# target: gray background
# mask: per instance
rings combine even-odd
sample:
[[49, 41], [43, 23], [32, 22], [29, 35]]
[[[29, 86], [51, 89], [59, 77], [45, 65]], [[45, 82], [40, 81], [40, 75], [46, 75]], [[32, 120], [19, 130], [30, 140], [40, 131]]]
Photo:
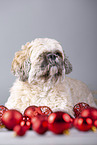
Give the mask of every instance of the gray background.
[[97, 0], [0, 0], [0, 104], [4, 104], [6, 102], [9, 95], [9, 90], [13, 83], [16, 78], [12, 75], [10, 70], [11, 68], [11, 63], [14, 56], [14, 53], [20, 49], [21, 45], [36, 38], [41, 37], [46, 37], [53, 38], [59, 41], [73, 65], [73, 72], [69, 76], [80, 80], [84, 82], [88, 85], [91, 90], [97, 90], [97, 61]]

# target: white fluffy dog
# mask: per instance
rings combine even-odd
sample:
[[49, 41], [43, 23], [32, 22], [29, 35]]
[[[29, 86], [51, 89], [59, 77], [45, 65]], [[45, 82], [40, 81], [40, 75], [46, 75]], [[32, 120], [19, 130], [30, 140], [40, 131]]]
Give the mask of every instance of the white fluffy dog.
[[11, 93], [5, 106], [11, 109], [13, 108], [18, 110], [22, 112], [22, 114], [25, 109], [25, 108], [31, 105], [42, 106], [46, 106], [50, 107], [53, 111], [62, 110], [66, 111], [72, 115], [73, 115], [73, 106], [78, 103], [81, 102], [85, 102], [92, 106], [96, 107], [92, 94], [86, 85], [80, 81], [65, 76], [65, 74], [69, 74], [72, 70], [72, 66], [68, 59], [64, 53], [62, 48], [60, 44], [56, 40], [45, 38], [39, 38], [37, 39], [36, 39], [30, 43], [29, 42], [21, 48], [22, 50], [16, 53], [12, 63], [12, 71], [15, 75], [19, 77], [15, 82], [13, 86], [10, 91]]

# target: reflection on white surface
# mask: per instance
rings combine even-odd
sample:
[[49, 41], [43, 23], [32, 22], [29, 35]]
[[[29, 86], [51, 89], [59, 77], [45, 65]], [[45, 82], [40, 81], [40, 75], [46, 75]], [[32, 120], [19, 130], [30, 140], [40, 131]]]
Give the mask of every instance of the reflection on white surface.
[[56, 135], [49, 131], [43, 135], [39, 135], [33, 131], [31, 130], [27, 131], [26, 135], [22, 137], [17, 137], [19, 136], [14, 137], [14, 135], [13, 131], [9, 131], [5, 129], [0, 129], [0, 144], [9, 145], [17, 145], [15, 144], [22, 145], [32, 145], [30, 144], [35, 145], [97, 145], [97, 133], [91, 132], [93, 131], [85, 132], [80, 132], [73, 128], [73, 129], [70, 130], [70, 135]]

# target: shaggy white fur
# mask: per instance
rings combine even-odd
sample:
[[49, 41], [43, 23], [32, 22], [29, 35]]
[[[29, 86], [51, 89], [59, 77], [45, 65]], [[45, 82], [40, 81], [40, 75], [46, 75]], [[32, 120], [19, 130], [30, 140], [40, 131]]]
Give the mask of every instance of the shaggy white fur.
[[[10, 96], [7, 101], [5, 105], [7, 107], [10, 109], [14, 108], [17, 109], [23, 113], [26, 107], [30, 106], [31, 105], [41, 106], [43, 105], [48, 106], [54, 111], [61, 110], [66, 111], [73, 116], [74, 115], [73, 110], [73, 106], [79, 102], [83, 102], [87, 103], [91, 106], [97, 107], [96, 106], [92, 94], [86, 85], [82, 82], [65, 76], [66, 73], [70, 73], [72, 69], [72, 67], [70, 63], [66, 57], [60, 44], [56, 40], [45, 38], [38, 38], [40, 39], [36, 39], [30, 43], [28, 43], [24, 46], [22, 47], [22, 51], [17, 52], [14, 59], [12, 63], [12, 70], [15, 75], [20, 77], [15, 82], [13, 86], [10, 91]], [[53, 56], [52, 54], [54, 54], [55, 60], [53, 60], [55, 64], [53, 66], [49, 61], [48, 57], [49, 55], [47, 54], [50, 54], [50, 60], [51, 60]]]

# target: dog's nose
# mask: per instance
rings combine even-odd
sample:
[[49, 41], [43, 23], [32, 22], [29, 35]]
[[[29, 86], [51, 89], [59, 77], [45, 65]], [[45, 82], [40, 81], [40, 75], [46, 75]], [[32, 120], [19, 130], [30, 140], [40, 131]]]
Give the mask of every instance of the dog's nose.
[[55, 61], [56, 57], [56, 55], [54, 54], [48, 54], [47, 56], [48, 60], [52, 62], [53, 61]]

